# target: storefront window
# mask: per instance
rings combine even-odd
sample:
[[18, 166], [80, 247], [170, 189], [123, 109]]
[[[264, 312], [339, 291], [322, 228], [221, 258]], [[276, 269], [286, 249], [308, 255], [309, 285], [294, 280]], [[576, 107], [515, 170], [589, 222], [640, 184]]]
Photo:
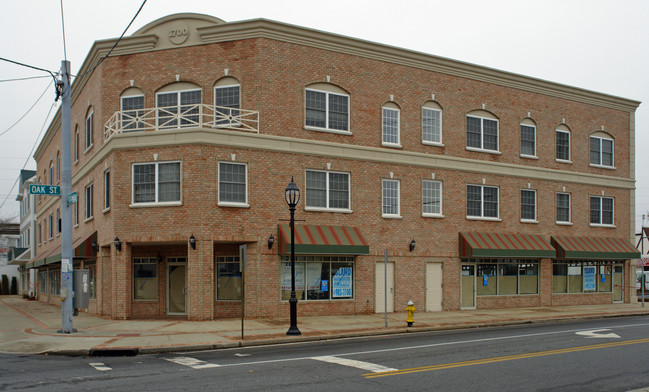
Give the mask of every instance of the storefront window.
[[[354, 271], [353, 257], [343, 256], [297, 256], [295, 266], [295, 287], [298, 300], [322, 300], [353, 299]], [[282, 260], [281, 269], [281, 294], [282, 300], [289, 300], [291, 290], [291, 265], [289, 257], [285, 256]]]
[[89, 294], [89, 298], [94, 299], [96, 298], [96, 264], [87, 264], [86, 263], [85, 268], [89, 270], [89, 283], [88, 288]]
[[49, 271], [50, 291], [48, 292], [52, 295], [59, 295], [60, 291], [60, 274], [61, 274], [60, 270], [56, 270], [52, 271]]
[[153, 300], [157, 299], [158, 284], [157, 273], [157, 259], [152, 257], [153, 258], [134, 258], [133, 261], [133, 280], [134, 286], [133, 291], [135, 300]]
[[613, 261], [605, 261], [583, 260], [574, 261], [556, 260], [553, 264], [553, 293], [581, 293], [612, 292], [612, 264], [617, 263]]
[[218, 256], [216, 259], [216, 300], [241, 300], [242, 296], [242, 291], [240, 265], [239, 256]]
[[[477, 270], [477, 281], [476, 296], [501, 295], [538, 294], [538, 260], [505, 259], [471, 259], [462, 261], [475, 263]], [[467, 271], [463, 267], [463, 274]]]
[[39, 293], [42, 294], [46, 294], [47, 292], [47, 272], [45, 271], [39, 271], [39, 276], [38, 274], [39, 282]]

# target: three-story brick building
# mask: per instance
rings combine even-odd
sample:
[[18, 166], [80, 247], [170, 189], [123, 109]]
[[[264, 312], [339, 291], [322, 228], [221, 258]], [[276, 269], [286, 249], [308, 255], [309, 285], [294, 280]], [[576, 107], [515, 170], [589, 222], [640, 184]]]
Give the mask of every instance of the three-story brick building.
[[[427, 311], [460, 309], [626, 302], [636, 300], [628, 287], [635, 272], [629, 260], [638, 256], [631, 243], [634, 225], [634, 114], [639, 102], [415, 52], [262, 19], [228, 23], [208, 15], [176, 14], [154, 21], [123, 40], [101, 63], [116, 39], [95, 42], [72, 87], [72, 187], [80, 196], [73, 209], [74, 268], [90, 268], [91, 312], [119, 319], [179, 315], [198, 320], [240, 315], [243, 295], [246, 316], [287, 316], [290, 285], [288, 211], [283, 192], [292, 177], [301, 191], [296, 223], [296, 281], [300, 314], [352, 314], [400, 310], [410, 300]], [[28, 267], [39, 269], [39, 299], [57, 304], [60, 274], [59, 199], [36, 198], [37, 251]], [[60, 179], [61, 123], [58, 114], [36, 152], [38, 183], [56, 184]], [[240, 245], [246, 245], [245, 286], [240, 274]]]

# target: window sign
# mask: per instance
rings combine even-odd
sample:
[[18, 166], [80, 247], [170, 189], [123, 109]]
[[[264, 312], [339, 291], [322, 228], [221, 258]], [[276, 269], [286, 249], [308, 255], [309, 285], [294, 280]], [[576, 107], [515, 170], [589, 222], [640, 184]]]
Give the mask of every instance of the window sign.
[[485, 274], [484, 276], [483, 274], [483, 286], [488, 286], [489, 284], [489, 276]]
[[[295, 263], [295, 290], [304, 290], [305, 284], [305, 278], [304, 263]], [[282, 264], [282, 279], [281, 290], [291, 290], [291, 262], [287, 262]]]
[[584, 291], [595, 291], [596, 289], [596, 267], [594, 266], [585, 266], [583, 267], [584, 279]]
[[332, 295], [334, 298], [341, 297], [352, 297], [352, 267], [340, 267], [337, 271], [333, 277], [332, 288]]
[[[320, 288], [320, 284], [322, 267], [322, 263], [306, 263], [307, 273], [307, 290], [316, 290]], [[296, 266], [296, 275], [297, 273], [297, 264]], [[297, 287], [297, 280], [296, 285]]]
[[327, 292], [328, 290], [328, 280], [322, 280], [321, 283], [321, 291], [323, 292]]

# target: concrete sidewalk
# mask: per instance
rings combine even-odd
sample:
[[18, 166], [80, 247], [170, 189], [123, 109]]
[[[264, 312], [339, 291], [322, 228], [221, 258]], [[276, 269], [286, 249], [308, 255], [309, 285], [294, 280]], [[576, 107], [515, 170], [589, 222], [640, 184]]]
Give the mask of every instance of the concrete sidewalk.
[[638, 315], [649, 315], [649, 303], [644, 307], [640, 304], [620, 304], [577, 306], [563, 306], [464, 311], [416, 312], [414, 327], [406, 328], [405, 313], [388, 314], [388, 328], [383, 314], [330, 316], [300, 316], [298, 307], [298, 326], [303, 335], [295, 337], [286, 337], [289, 319], [250, 319], [244, 321], [244, 340], [241, 339], [241, 319], [224, 319], [209, 321], [191, 321], [171, 319], [157, 320], [113, 320], [84, 313], [74, 318], [73, 325], [79, 332], [69, 335], [56, 333], [61, 327], [61, 312], [59, 307], [25, 299], [17, 296], [0, 296], [0, 353], [11, 354], [36, 354], [91, 355], [110, 352], [117, 353], [152, 353], [238, 347], [257, 345], [410, 332], [506, 325], [576, 319], [616, 317]]

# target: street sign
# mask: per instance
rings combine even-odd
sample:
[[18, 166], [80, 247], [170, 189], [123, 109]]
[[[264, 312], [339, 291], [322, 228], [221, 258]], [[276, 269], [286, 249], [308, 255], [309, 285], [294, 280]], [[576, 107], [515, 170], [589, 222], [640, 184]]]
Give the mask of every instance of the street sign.
[[73, 204], [78, 202], [78, 194], [77, 192], [73, 192], [67, 196], [67, 203], [68, 205]]
[[59, 196], [60, 196], [60, 186], [46, 185], [37, 185], [33, 184], [29, 186], [29, 190], [30, 194], [38, 195]]

